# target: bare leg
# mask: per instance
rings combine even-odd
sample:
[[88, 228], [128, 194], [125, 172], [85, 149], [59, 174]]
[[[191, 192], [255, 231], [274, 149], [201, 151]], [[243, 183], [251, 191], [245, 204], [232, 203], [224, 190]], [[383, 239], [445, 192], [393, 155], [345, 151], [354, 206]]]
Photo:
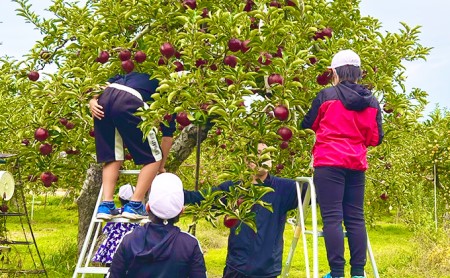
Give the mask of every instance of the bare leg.
[[136, 188], [136, 189], [131, 199], [131, 201], [135, 201], [142, 202], [144, 199], [146, 193], [150, 189], [152, 181], [156, 177], [161, 161], [156, 161], [158, 162], [151, 163], [146, 165], [142, 168], [138, 177]]
[[103, 190], [103, 201], [113, 201], [114, 195], [114, 190], [118, 179], [119, 173], [119, 171], [122, 165], [123, 161], [115, 161], [107, 163], [103, 166], [102, 178]]

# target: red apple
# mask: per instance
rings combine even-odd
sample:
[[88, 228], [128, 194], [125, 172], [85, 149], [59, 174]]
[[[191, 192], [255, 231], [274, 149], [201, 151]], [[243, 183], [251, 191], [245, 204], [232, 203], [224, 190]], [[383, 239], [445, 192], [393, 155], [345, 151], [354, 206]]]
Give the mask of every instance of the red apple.
[[269, 65], [271, 64], [271, 60], [272, 56], [270, 53], [263, 53], [259, 56], [258, 61], [259, 63], [263, 65]]
[[277, 134], [280, 135], [281, 139], [284, 141], [289, 141], [292, 137], [293, 133], [292, 132], [289, 128], [285, 127], [281, 127], [277, 130]]
[[244, 6], [244, 11], [249, 12], [251, 11], [254, 3], [252, 0], [248, 0], [246, 3], [245, 8]]
[[217, 128], [215, 132], [217, 136], [218, 135], [221, 135], [222, 132], [221, 129]]
[[271, 1], [269, 5], [273, 7], [280, 8], [281, 8], [281, 3], [277, 2], [279, 1], [274, 0], [272, 1]]
[[177, 61], [176, 60], [173, 64], [175, 65], [175, 71], [178, 72], [182, 71], [184, 70], [184, 66], [181, 62]]
[[186, 112], [179, 112], [176, 117], [176, 122], [182, 126], [187, 126], [191, 124], [191, 123]]
[[169, 42], [166, 42], [162, 44], [160, 48], [160, 53], [167, 58], [168, 58], [172, 57], [175, 53], [175, 49], [174, 48]]
[[389, 197], [387, 194], [387, 192], [386, 194], [385, 192], [381, 194], [380, 197], [382, 200], [386, 201]]
[[130, 59], [131, 57], [131, 52], [128, 50], [123, 50], [121, 51], [120, 51], [118, 56], [121, 61], [125, 61]]
[[289, 143], [287, 141], [283, 141], [280, 145], [280, 148], [283, 149], [287, 149], [289, 147]]
[[277, 52], [272, 56], [282, 58], [283, 56], [283, 51], [282, 53], [283, 49], [283, 48], [282, 46], [278, 46], [277, 51]]
[[250, 23], [251, 21], [250, 28], [251, 29], [258, 29], [259, 27], [259, 25], [257, 19], [254, 17], [250, 17]]
[[158, 61], [158, 65], [160, 66], [165, 65], [167, 64], [165, 58], [162, 56], [161, 56]]
[[316, 80], [319, 85], [324, 85], [322, 86], [328, 85], [331, 81], [333, 76], [331, 71], [329, 70], [327, 70], [321, 74], [317, 76]]
[[126, 153], [128, 154], [125, 154], [125, 160], [132, 160], [132, 155], [130, 153]]
[[29, 180], [27, 181], [34, 182], [37, 180], [37, 176], [30, 174], [31, 175], [28, 175], [27, 179]]
[[197, 59], [195, 65], [197, 68], [200, 68], [207, 64], [207, 61], [203, 59]]
[[268, 78], [268, 84], [270, 85], [274, 84], [278, 84], [282, 85], [284, 81], [284, 79], [281, 75], [277, 74], [271, 74]]
[[224, 64], [229, 66], [233, 68], [235, 68], [237, 64], [237, 57], [233, 55], [229, 55], [224, 58]]
[[229, 87], [231, 85], [234, 83], [233, 80], [226, 78], [225, 77], [225, 81]]
[[296, 6], [295, 2], [291, 0], [287, 0], [286, 3], [287, 6], [290, 6], [295, 7]]
[[125, 60], [127, 61], [122, 61], [121, 65], [123, 69], [126, 73], [129, 73], [133, 71], [134, 67], [134, 63], [130, 60]]
[[29, 141], [29, 140], [25, 138], [25, 140], [24, 138], [21, 142], [22, 145], [27, 146], [28, 146], [30, 142]]
[[72, 122], [67, 122], [67, 124], [65, 125], [68, 130], [70, 130], [74, 128], [75, 126], [76, 125]]
[[49, 155], [52, 151], [52, 146], [50, 144], [46, 143], [41, 145], [40, 144], [39, 151], [42, 155]]
[[106, 63], [109, 59], [109, 57], [110, 57], [108, 52], [106, 51], [101, 51], [99, 55], [96, 59], [96, 61], [102, 64]]
[[181, 53], [178, 51], [176, 51], [175, 54], [174, 54], [177, 59], [180, 59], [181, 57]]
[[164, 120], [168, 122], [172, 121], [172, 115], [170, 114], [165, 114], [163, 118]]
[[205, 18], [209, 17], [209, 12], [207, 8], [203, 8], [202, 13], [202, 17]]
[[228, 228], [233, 228], [237, 226], [239, 222], [239, 219], [234, 218], [227, 216], [225, 216], [224, 219], [224, 225]]
[[316, 32], [313, 38], [314, 40], [323, 39], [327, 37], [330, 38], [332, 37], [332, 28], [331, 28], [328, 27]]
[[211, 64], [210, 67], [211, 70], [216, 71], [218, 68], [216, 64]]
[[222, 144], [221, 143], [220, 148], [225, 149], [226, 149], [226, 144]]
[[47, 129], [41, 128], [37, 128], [39, 129], [36, 129], [34, 136], [35, 139], [42, 142], [43, 141], [44, 141], [49, 137], [49, 133]]
[[314, 57], [310, 57], [309, 60], [311, 65], [316, 64], [317, 63], [317, 59]]
[[2, 204], [0, 207], [0, 211], [3, 213], [6, 213], [8, 210], [8, 206], [6, 204]]
[[251, 48], [247, 45], [250, 43], [250, 40], [244, 40], [241, 45], [241, 52], [245, 53]]
[[54, 176], [51, 172], [43, 172], [40, 176], [41, 181], [43, 182], [45, 187], [50, 187], [52, 182], [53, 182]]
[[68, 122], [69, 121], [65, 118], [60, 118], [59, 121], [63, 126], [66, 126]]
[[278, 120], [283, 121], [287, 120], [289, 116], [289, 112], [288, 108], [282, 105], [278, 105], [280, 106], [275, 107], [274, 111], [274, 115]]
[[280, 163], [281, 164], [277, 164], [276, 167], [277, 170], [281, 170], [284, 169], [284, 165]]
[[28, 76], [29, 80], [33, 81], [37, 81], [39, 78], [39, 73], [36, 71], [30, 71], [27, 76]]
[[184, 0], [183, 3], [185, 7], [188, 7], [192, 9], [195, 9], [197, 6], [196, 0]]
[[138, 63], [142, 63], [146, 60], [147, 56], [145, 52], [141, 51], [137, 51], [134, 56], [134, 60]]
[[228, 41], [228, 47], [230, 51], [235, 52], [240, 51], [241, 49], [242, 42], [238, 39], [237, 38], [233, 38]]
[[58, 176], [52, 174], [52, 182], [58, 182], [59, 179]]
[[95, 137], [95, 133], [94, 129], [90, 129], [89, 134], [89, 136], [94, 137]]

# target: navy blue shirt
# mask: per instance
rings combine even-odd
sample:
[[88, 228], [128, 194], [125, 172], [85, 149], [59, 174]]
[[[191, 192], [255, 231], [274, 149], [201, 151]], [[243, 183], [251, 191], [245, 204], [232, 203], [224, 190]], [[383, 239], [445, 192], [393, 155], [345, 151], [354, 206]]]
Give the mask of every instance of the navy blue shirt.
[[133, 232], [125, 235], [114, 256], [107, 277], [116, 278], [130, 277], [167, 278], [206, 278], [206, 269], [203, 254], [196, 238], [189, 234], [181, 231], [179, 228], [171, 224], [165, 225], [152, 223], [148, 223], [143, 226], [135, 228]]
[[[151, 102], [155, 101], [151, 97], [152, 94], [155, 93], [159, 85], [159, 81], [156, 79], [151, 79], [150, 74], [136, 72], [132, 72], [125, 75], [117, 75], [113, 77], [108, 79], [108, 83], [115, 83], [123, 85], [134, 89], [140, 93], [142, 97], [144, 102]], [[173, 114], [171, 120], [169, 121], [167, 126], [163, 123], [160, 124], [160, 128], [162, 132], [162, 137], [173, 137], [173, 135], [176, 130], [176, 121], [175, 123], [176, 114]]]
[[[242, 225], [239, 234], [235, 234], [235, 228], [230, 229], [228, 241], [228, 250], [226, 262], [227, 266], [236, 270], [248, 276], [255, 277], [272, 277], [280, 275], [282, 267], [283, 243], [283, 235], [288, 211], [297, 207], [298, 202], [296, 188], [296, 184], [294, 180], [272, 176], [268, 176], [265, 180], [263, 185], [273, 188], [275, 190], [266, 194], [262, 197], [262, 200], [272, 205], [273, 213], [259, 205], [255, 205], [252, 210], [256, 215], [257, 234], [248, 225]], [[196, 191], [188, 191], [184, 190], [185, 204], [189, 204], [198, 203], [204, 199], [200, 192]], [[231, 181], [227, 181], [212, 189], [213, 191], [220, 190], [229, 191], [231, 186], [237, 184]]]

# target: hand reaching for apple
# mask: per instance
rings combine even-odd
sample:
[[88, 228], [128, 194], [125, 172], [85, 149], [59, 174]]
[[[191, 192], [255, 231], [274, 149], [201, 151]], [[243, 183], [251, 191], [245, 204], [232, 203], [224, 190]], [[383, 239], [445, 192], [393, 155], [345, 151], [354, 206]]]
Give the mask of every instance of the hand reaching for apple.
[[97, 98], [92, 98], [89, 102], [89, 108], [91, 112], [92, 116], [100, 120], [104, 117], [103, 107], [102, 106], [98, 104], [98, 102]]

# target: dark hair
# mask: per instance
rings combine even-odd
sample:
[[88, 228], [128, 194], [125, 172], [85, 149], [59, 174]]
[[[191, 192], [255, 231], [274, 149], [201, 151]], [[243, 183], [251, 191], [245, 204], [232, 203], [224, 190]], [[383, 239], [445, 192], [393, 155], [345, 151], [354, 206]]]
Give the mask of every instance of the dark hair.
[[350, 65], [346, 65], [335, 68], [335, 70], [339, 78], [339, 82], [346, 81], [355, 82], [362, 78], [362, 73], [361, 68], [356, 66]]

